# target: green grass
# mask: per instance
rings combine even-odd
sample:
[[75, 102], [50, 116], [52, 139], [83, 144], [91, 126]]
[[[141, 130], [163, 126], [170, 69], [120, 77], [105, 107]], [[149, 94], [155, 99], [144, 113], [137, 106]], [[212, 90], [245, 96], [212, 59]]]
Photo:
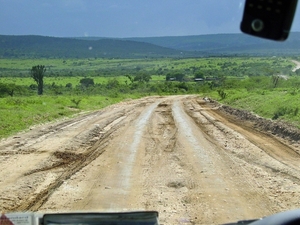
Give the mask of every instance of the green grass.
[[[80, 84], [80, 80], [84, 77], [45, 77], [44, 80], [44, 84], [48, 84], [50, 85], [54, 83], [56, 85], [65, 87], [67, 83], [71, 83], [73, 87]], [[19, 77], [0, 77], [0, 83], [11, 84], [22, 85], [29, 86], [32, 84], [36, 84], [32, 77], [27, 77], [21, 78]], [[89, 77], [94, 80], [95, 84], [100, 84], [107, 83], [109, 80], [114, 79], [118, 80], [120, 84], [125, 84], [126, 80], [129, 84], [130, 82], [128, 78], [124, 76], [108, 77], [103, 77], [98, 76], [94, 77]], [[150, 82], [156, 82], [165, 81], [165, 76], [153, 75], [152, 78]]]
[[276, 120], [283, 120], [288, 122], [299, 128], [300, 128], [300, 92], [287, 89], [282, 89], [278, 89], [268, 90], [262, 90], [264, 89], [249, 92], [245, 89], [240, 89], [224, 90], [227, 94], [226, 98], [222, 100], [221, 99], [217, 92], [212, 92], [210, 95], [211, 97], [220, 101], [225, 104], [229, 105], [233, 107], [250, 111], [262, 117], [271, 119]]
[[[300, 90], [300, 79], [295, 73], [291, 73], [290, 79], [286, 81], [280, 80], [277, 88], [273, 89], [270, 74], [274, 72], [282, 72], [287, 75], [294, 65], [288, 58], [275, 57], [269, 58], [251, 57], [217, 57], [215, 58], [199, 58], [177, 59], [164, 58], [158, 59], [33, 59], [0, 59], [0, 83], [21, 85], [27, 87], [36, 82], [30, 77], [30, 69], [36, 65], [45, 65], [47, 69], [44, 81], [44, 85], [64, 86], [70, 82], [74, 89], [82, 78], [89, 77], [97, 84], [107, 83], [111, 79], [117, 79], [120, 84], [130, 83], [129, 79], [123, 75], [127, 74], [132, 75], [140, 73], [146, 73], [152, 76], [150, 84], [160, 88], [150, 93], [163, 94], [173, 94], [184, 93], [181, 87], [176, 87], [176, 83], [164, 83], [166, 74], [177, 72], [183, 73], [191, 79], [196, 71], [202, 71], [206, 77], [224, 75], [228, 78], [226, 82], [228, 86], [222, 87], [227, 95], [221, 102], [240, 108], [248, 110], [268, 118], [284, 119], [300, 127], [300, 120], [298, 111]], [[135, 90], [126, 93], [136, 93], [130, 95], [119, 93], [114, 89], [105, 90], [105, 93], [98, 90], [87, 95], [88, 92], [77, 93], [63, 90], [62, 95], [56, 95], [48, 88], [44, 96], [21, 96], [16, 90], [15, 97], [0, 98], [0, 138], [28, 128], [34, 124], [47, 122], [64, 117], [68, 117], [80, 112], [100, 109], [108, 105], [113, 104], [127, 98], [137, 98], [149, 93], [143, 92], [142, 85]], [[189, 87], [196, 86], [190, 93], [208, 92], [214, 99], [220, 99], [216, 87], [211, 93], [208, 85], [202, 86], [189, 81]], [[73, 108], [77, 105], [72, 100], [80, 100], [79, 109]], [[31, 91], [28, 95], [37, 94]], [[106, 94], [106, 96], [102, 96], [98, 93]], [[240, 80], [235, 78], [246, 78]], [[260, 75], [269, 75], [268, 77]]]
[[[87, 111], [97, 110], [126, 99], [132, 99], [140, 97], [136, 95], [124, 95], [119, 97], [115, 98], [99, 96], [42, 96], [20, 97], [14, 97], [0, 98], [0, 138], [6, 137], [19, 131], [24, 130], [35, 124], [39, 124], [51, 121], [65, 117], [69, 117], [80, 112]], [[78, 109], [72, 101], [72, 99], [81, 100]]]
[[208, 70], [212, 69], [217, 70], [228, 71], [245, 70], [251, 70], [256, 67], [261, 67], [260, 69], [270, 68], [281, 71], [295, 66], [290, 60], [285, 58], [255, 57], [252, 58], [248, 57], [218, 57], [214, 58], [199, 58], [177, 59], [164, 58], [156, 59], [96, 59], [92, 58], [86, 59], [0, 59], [0, 77], [15, 76], [23, 77], [28, 76], [31, 68], [36, 65], [46, 65], [48, 76], [65, 76], [66, 73], [75, 75], [90, 76], [114, 76], [126, 73], [131, 74], [132, 72], [143, 71], [153, 73], [150, 75], [157, 75], [156, 72], [171, 71], [185, 71], [185, 73], [189, 73], [194, 69]]

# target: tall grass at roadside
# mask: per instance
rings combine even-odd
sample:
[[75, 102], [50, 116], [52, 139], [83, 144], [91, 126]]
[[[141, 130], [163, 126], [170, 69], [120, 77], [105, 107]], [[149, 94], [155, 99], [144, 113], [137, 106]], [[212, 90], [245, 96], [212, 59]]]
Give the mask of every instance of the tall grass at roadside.
[[278, 89], [268, 90], [261, 89], [253, 91], [248, 91], [245, 89], [238, 89], [224, 90], [227, 94], [225, 99], [221, 99], [216, 91], [210, 93], [210, 96], [221, 101], [223, 103], [229, 105], [233, 107], [250, 111], [262, 117], [268, 118], [274, 120], [283, 120], [288, 122], [300, 128], [300, 90], [288, 89], [282, 89]]
[[[0, 98], [0, 138], [6, 137], [19, 131], [27, 129], [31, 126], [52, 121], [58, 119], [65, 117], [69, 117], [80, 112], [100, 109], [112, 104], [119, 102], [127, 98], [136, 98], [141, 97], [136, 95], [124, 95], [116, 98], [97, 96], [41, 96], [19, 97], [14, 97]], [[80, 103], [76, 106], [71, 99], [80, 100]]]

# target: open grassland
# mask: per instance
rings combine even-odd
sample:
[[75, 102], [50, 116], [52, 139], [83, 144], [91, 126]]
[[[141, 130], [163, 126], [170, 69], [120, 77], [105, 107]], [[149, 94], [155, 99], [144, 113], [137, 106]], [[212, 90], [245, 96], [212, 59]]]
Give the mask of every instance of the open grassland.
[[[98, 58], [82, 59], [0, 59], [0, 77], [10, 77], [14, 76], [19, 77], [29, 76], [29, 72], [32, 66], [37, 65], [45, 65], [47, 69], [47, 76], [116, 76], [138, 72], [148, 72], [154, 75], [166, 74], [166, 72], [179, 71], [185, 71], [186, 74], [190, 74], [190, 72], [194, 72], [200, 69], [204, 71], [213, 70], [231, 71], [233, 75], [243, 76], [247, 72], [253, 72], [264, 68], [266, 73], [271, 71], [282, 72], [289, 70], [295, 65], [287, 58], [271, 57], [273, 58], [249, 57], [216, 57], [214, 58], [199, 58], [177, 59], [166, 58], [158, 59], [102, 59]], [[235, 74], [236, 70], [240, 72], [239, 74]]]
[[[283, 120], [300, 127], [299, 101], [300, 93], [300, 82], [299, 71], [292, 71], [295, 65], [290, 58], [281, 58], [273, 57], [269, 58], [226, 57], [222, 58], [152, 59], [59, 59], [0, 59], [0, 93], [0, 119], [0, 138], [28, 128], [33, 125], [50, 121], [87, 111], [100, 109], [106, 106], [126, 99], [130, 99], [153, 95], [196, 94], [203, 96], [209, 96], [223, 103], [234, 107], [251, 111], [261, 116], [275, 120]], [[47, 69], [44, 80], [44, 96], [37, 96], [35, 82], [30, 76], [30, 68], [35, 65], [45, 65]], [[167, 82], [165, 77], [178, 75], [179, 73], [185, 78], [181, 81]], [[152, 76], [150, 81], [134, 81], [133, 79], [140, 74]], [[79, 81], [84, 78], [89, 78], [93, 80], [94, 84], [90, 86], [82, 86]], [[199, 75], [205, 78], [214, 78], [197, 83], [192, 80]], [[13, 92], [4, 93], [2, 87], [14, 88]], [[274, 81], [274, 77], [279, 76], [276, 85]]]
[[[79, 85], [80, 81], [83, 77], [75, 76], [77, 77], [45, 77], [44, 79], [44, 83], [47, 84], [52, 85], [53, 83], [56, 85], [61, 86], [65, 86], [70, 83], [74, 86]], [[22, 77], [24, 78], [18, 77], [0, 77], [0, 83], [12, 84], [19, 85], [26, 85], [28, 86], [36, 83], [35, 82], [31, 77]], [[124, 76], [108, 77], [102, 77], [98, 76], [94, 77], [89, 77], [94, 80], [95, 84], [100, 84], [107, 83], [110, 79], [115, 79], [120, 83], [124, 84], [129, 81], [127, 80], [129, 79]], [[165, 81], [165, 77], [164, 76], [154, 75], [151, 80], [152, 82], [161, 81]]]
[[278, 89], [278, 90], [263, 91], [249, 92], [245, 89], [239, 90], [226, 90], [227, 96], [225, 99], [221, 100], [217, 92], [212, 92], [208, 95], [213, 98], [218, 100], [223, 103], [239, 109], [242, 109], [250, 111], [262, 117], [277, 120], [287, 121], [300, 129], [300, 92], [287, 91], [286, 89], [282, 90]]
[[0, 138], [5, 137], [9, 135], [28, 128], [34, 125], [48, 122], [65, 117], [69, 117], [76, 114], [100, 109], [112, 104], [122, 101], [140, 97], [136, 95], [135, 96], [125, 95], [117, 98], [113, 98], [101, 96], [88, 96], [82, 95], [80, 96], [40, 96], [18, 97], [14, 97], [0, 98]]

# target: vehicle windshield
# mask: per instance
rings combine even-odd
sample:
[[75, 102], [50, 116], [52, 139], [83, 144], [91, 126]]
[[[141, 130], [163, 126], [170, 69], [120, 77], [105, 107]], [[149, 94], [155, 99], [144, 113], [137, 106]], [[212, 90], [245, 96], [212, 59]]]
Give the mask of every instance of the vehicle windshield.
[[280, 212], [300, 208], [300, 32], [300, 13], [297, 9], [288, 40], [281, 42], [256, 37], [242, 33], [240, 27], [245, 7], [257, 10], [265, 10], [262, 17], [253, 21], [251, 30], [267, 36], [269, 23], [259, 23], [269, 17], [275, 28], [282, 26], [278, 21], [283, 18], [285, 1], [254, 1], [246, 5], [244, 0], [112, 0], [108, 1], [88, 0], [0, 0], [0, 212], [4, 213], [0, 219], [0, 224], [12, 224], [4, 221], [5, 214], [17, 212], [32, 212], [41, 213], [158, 211], [160, 224], [221, 224], [244, 220], [256, 219]]

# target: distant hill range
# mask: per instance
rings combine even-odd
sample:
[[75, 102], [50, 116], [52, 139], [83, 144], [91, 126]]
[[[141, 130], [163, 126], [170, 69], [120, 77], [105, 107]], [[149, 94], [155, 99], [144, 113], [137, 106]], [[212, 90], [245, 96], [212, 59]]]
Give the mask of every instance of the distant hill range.
[[68, 38], [62, 38], [39, 36], [16, 36], [0, 35], [0, 58], [34, 58], [38, 57], [51, 58], [86, 58], [90, 57], [109, 58], [143, 58], [147, 57], [151, 58], [164, 57], [193, 57], [216, 56], [230, 56], [235, 55], [258, 56], [287, 56], [300, 55], [300, 32], [291, 33], [288, 40], [284, 42], [277, 42], [256, 38], [243, 34], [224, 34], [185, 36], [156, 37], [134, 38], [114, 38], [92, 37]]
[[195, 51], [210, 55], [232, 55], [234, 54], [241, 55], [300, 55], [300, 32], [291, 33], [288, 40], [284, 42], [277, 42], [269, 40], [263, 39], [258, 38], [243, 34], [224, 34], [202, 35], [190, 36], [168, 37], [134, 38], [128, 38], [127, 40], [139, 41], [153, 44], [169, 48], [185, 51]]
[[39, 36], [14, 36], [0, 35], [0, 57], [5, 58], [37, 58], [41, 57], [46, 58], [88, 58], [92, 57], [105, 58], [133, 58], [156, 57], [178, 57], [182, 54], [181, 51], [159, 46], [153, 44], [129, 40], [107, 39], [100, 38], [99, 40], [85, 40], [74, 38], [62, 38]]

